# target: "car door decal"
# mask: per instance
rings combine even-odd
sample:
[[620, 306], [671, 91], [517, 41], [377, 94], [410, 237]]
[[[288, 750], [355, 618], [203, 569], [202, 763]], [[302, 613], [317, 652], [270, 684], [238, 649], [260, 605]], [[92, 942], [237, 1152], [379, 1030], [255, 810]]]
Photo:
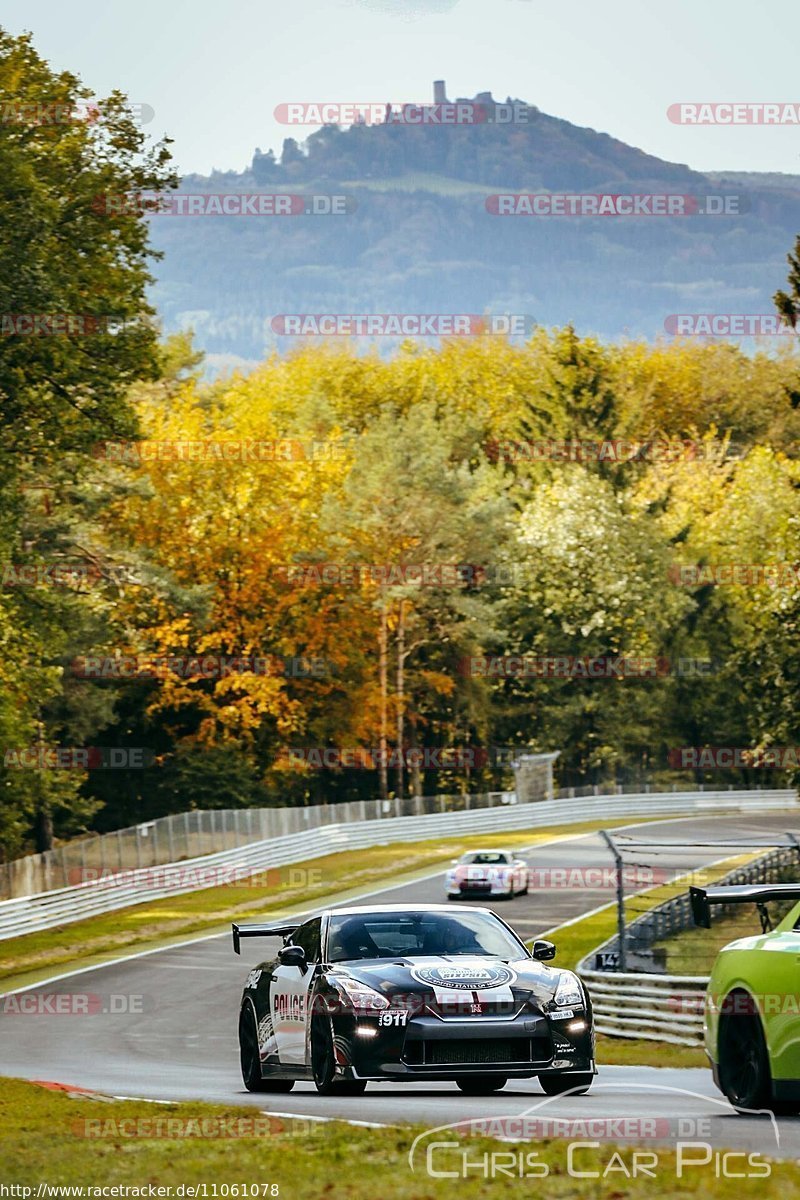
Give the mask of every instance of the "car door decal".
[[273, 973], [269, 1004], [279, 1061], [283, 1064], [305, 1065], [307, 1056], [306, 1046], [309, 1023], [308, 1018], [310, 997], [315, 977], [315, 968], [310, 964], [303, 974], [295, 967], [278, 966]]
[[257, 1026], [258, 1045], [260, 1058], [262, 1062], [273, 1056], [278, 1057], [278, 1050], [271, 1013], [268, 1009]]

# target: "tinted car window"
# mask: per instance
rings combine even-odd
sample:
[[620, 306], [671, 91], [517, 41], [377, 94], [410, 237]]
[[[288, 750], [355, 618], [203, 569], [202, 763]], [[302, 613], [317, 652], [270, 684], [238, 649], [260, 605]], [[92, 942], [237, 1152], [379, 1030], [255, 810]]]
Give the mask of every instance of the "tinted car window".
[[527, 957], [527, 952], [506, 927], [489, 913], [477, 912], [454, 915], [425, 912], [397, 913], [333, 914], [330, 920], [328, 940], [330, 962], [377, 958], [399, 958], [429, 955], [463, 955], [492, 956], [507, 960]]
[[475, 852], [475, 853], [463, 855], [461, 861], [468, 864], [487, 865], [507, 864], [510, 861], [508, 855], [502, 852]]
[[300, 926], [291, 937], [291, 943], [303, 947], [308, 963], [317, 963], [320, 959], [320, 934], [321, 918], [316, 918]]

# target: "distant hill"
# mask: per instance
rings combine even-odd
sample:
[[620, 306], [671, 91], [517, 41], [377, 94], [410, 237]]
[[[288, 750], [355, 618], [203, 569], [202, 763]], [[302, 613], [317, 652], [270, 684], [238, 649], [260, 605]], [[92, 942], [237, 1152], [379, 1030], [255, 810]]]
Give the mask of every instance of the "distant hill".
[[[573, 321], [580, 330], [610, 338], [663, 335], [669, 314], [692, 312], [771, 312], [771, 295], [786, 279], [785, 257], [800, 229], [800, 176], [718, 172], [706, 175], [659, 159], [601, 132], [575, 126], [524, 104], [525, 121], [503, 124], [491, 121], [493, 99], [482, 93], [474, 100], [488, 107], [488, 121], [463, 127], [386, 124], [322, 127], [301, 144], [287, 137], [280, 158], [258, 150], [244, 172], [184, 177], [181, 190], [188, 193], [273, 192], [347, 195], [354, 212], [338, 216], [159, 216], [152, 218], [154, 243], [167, 255], [156, 267], [154, 297], [168, 330], [192, 325], [213, 369], [252, 364], [274, 346], [284, 350], [298, 340], [275, 335], [271, 318], [284, 313], [504, 312], [526, 314], [545, 326]], [[731, 195], [738, 216], [497, 216], [487, 210], [487, 198], [496, 192], [668, 193]]]

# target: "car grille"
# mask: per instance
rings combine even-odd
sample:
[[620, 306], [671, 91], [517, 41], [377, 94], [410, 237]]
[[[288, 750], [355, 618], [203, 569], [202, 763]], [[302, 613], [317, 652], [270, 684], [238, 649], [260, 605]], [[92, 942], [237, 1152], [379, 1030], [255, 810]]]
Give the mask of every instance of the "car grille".
[[405, 1058], [409, 1065], [433, 1066], [446, 1065], [484, 1065], [496, 1063], [510, 1064], [548, 1061], [552, 1053], [549, 1038], [496, 1038], [492, 1039], [454, 1039], [410, 1042], [406, 1046]]
[[449, 999], [429, 1001], [426, 1006], [428, 1011], [445, 1020], [459, 1020], [472, 1019], [479, 1020], [489, 1018], [510, 1019], [516, 1016], [524, 1006], [522, 1001], [513, 997], [509, 999], [488, 999], [479, 992], [480, 998], [476, 1006], [471, 993]]

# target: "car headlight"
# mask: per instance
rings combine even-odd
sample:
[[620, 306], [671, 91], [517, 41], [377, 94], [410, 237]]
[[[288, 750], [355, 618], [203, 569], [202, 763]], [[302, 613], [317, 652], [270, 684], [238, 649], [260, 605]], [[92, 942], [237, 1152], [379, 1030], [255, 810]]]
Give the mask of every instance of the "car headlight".
[[336, 985], [350, 1002], [353, 1008], [363, 1015], [389, 1008], [389, 1002], [387, 998], [358, 980], [343, 977], [336, 980]]
[[570, 972], [564, 972], [561, 976], [553, 998], [554, 1004], [560, 1006], [583, 1006], [584, 1001], [581, 986], [576, 976]]

